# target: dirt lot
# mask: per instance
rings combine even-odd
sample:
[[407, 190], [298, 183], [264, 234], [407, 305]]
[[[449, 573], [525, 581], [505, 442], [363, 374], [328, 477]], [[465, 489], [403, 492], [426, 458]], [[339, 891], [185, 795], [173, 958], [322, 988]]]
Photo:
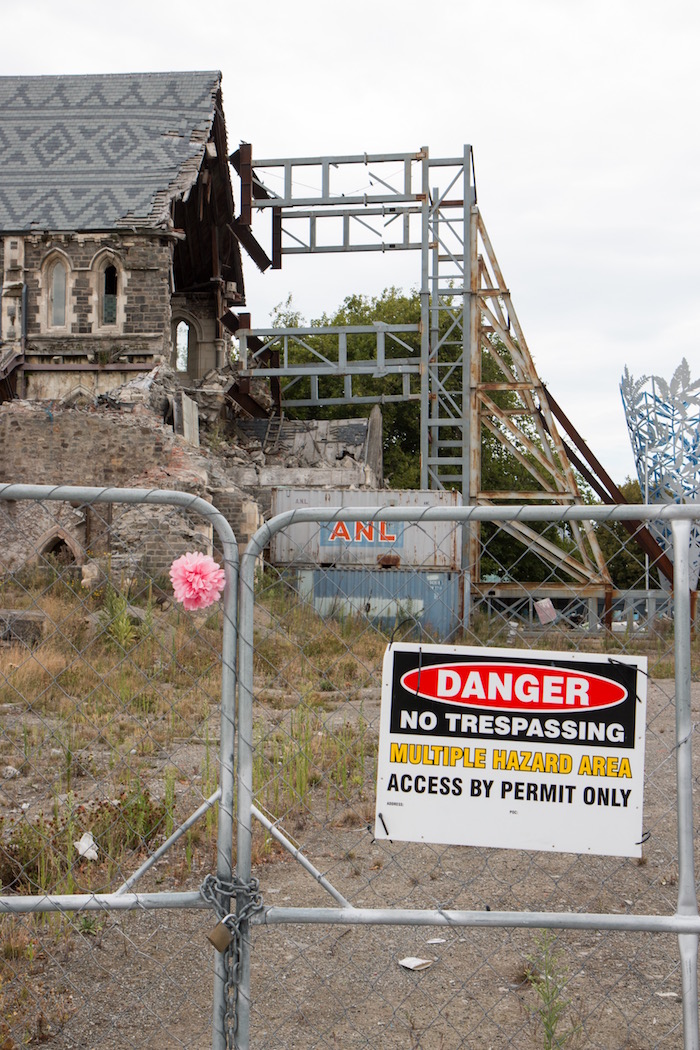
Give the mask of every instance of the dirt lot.
[[[565, 1047], [607, 1050], [647, 1050], [683, 1046], [677, 939], [667, 935], [563, 931], [551, 938], [536, 930], [296, 925], [253, 928], [252, 1046], [258, 1049], [356, 1047], [436, 1050]], [[283, 829], [348, 900], [361, 907], [582, 911], [628, 914], [670, 914], [675, 910], [678, 874], [676, 849], [673, 682], [658, 681], [649, 689], [644, 827], [649, 833], [642, 860], [376, 842], [372, 836], [374, 767], [372, 761], [357, 765], [357, 740], [369, 757], [378, 728], [379, 691], [364, 689], [349, 699], [329, 692], [315, 713], [316, 723], [356, 747], [347, 760], [348, 784], [329, 773], [309, 782], [301, 806], [289, 807]], [[44, 1018], [28, 1035], [58, 1050], [124, 1050], [178, 1046], [201, 1050], [211, 1047], [212, 952], [205, 935], [213, 921], [207, 912], [155, 912], [72, 917], [61, 929], [20, 922], [16, 940], [30, 927], [37, 948], [7, 961]], [[292, 858], [256, 837], [256, 870], [265, 906], [334, 906], [334, 902]], [[140, 884], [143, 889], [198, 888], [212, 864], [211, 846], [204, 841], [160, 863]], [[291, 715], [269, 695], [261, 700], [257, 725], [271, 762], [282, 762], [269, 743]], [[178, 759], [180, 769], [202, 769], [203, 744], [183, 744]], [[422, 970], [405, 969], [398, 962], [413, 955], [431, 963]], [[693, 686], [693, 718], [700, 719], [700, 685]], [[270, 789], [260, 791], [259, 803], [271, 802]], [[21, 780], [12, 789], [19, 801]]]

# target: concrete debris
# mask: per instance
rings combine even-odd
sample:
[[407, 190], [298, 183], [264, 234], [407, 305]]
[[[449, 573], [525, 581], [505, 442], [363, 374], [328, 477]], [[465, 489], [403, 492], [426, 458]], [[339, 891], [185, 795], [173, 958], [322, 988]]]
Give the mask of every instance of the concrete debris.
[[103, 573], [98, 561], [90, 560], [83, 565], [81, 569], [81, 586], [87, 590], [91, 591], [97, 588], [103, 580]]
[[0, 640], [15, 643], [20, 643], [28, 647], [38, 644], [43, 634], [46, 616], [43, 612], [28, 610], [0, 610]]
[[[270, 511], [272, 488], [378, 488], [382, 486], [381, 415], [376, 408], [369, 419], [306, 421], [239, 418], [228, 393], [235, 374], [228, 368], [207, 373], [199, 383], [184, 388], [180, 376], [163, 362], [96, 399], [83, 397], [54, 401], [11, 400], [0, 404], [0, 484], [17, 482], [175, 490], [188, 492], [212, 503], [229, 522], [241, 547], [245, 545]], [[51, 507], [19, 501], [6, 506], [0, 520], [0, 573], [49, 554], [61, 564], [81, 567], [82, 586], [90, 591], [99, 585], [104, 569], [103, 555], [109, 554], [112, 573], [165, 573], [173, 557], [190, 549], [216, 550], [216, 541], [210, 526], [196, 515], [189, 516], [164, 506], [122, 506], [57, 504]], [[183, 419], [183, 391], [197, 405], [200, 448], [172, 427]], [[25, 644], [35, 644], [43, 626], [37, 622], [11, 625], [0, 616], [0, 637], [16, 639], [19, 629]]]

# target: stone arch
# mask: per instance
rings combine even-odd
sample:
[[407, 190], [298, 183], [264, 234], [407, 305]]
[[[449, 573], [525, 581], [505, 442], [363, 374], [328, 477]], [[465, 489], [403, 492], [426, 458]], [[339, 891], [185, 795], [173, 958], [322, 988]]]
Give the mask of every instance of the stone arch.
[[87, 387], [80, 382], [72, 387], [68, 393], [61, 398], [62, 405], [66, 407], [73, 407], [84, 404], [93, 404], [95, 400], [95, 391]]
[[37, 551], [36, 560], [40, 560], [44, 556], [58, 552], [66, 551], [66, 564], [74, 563], [80, 567], [86, 560], [85, 552], [81, 544], [64, 528], [56, 526], [43, 535], [37, 542], [36, 547]]

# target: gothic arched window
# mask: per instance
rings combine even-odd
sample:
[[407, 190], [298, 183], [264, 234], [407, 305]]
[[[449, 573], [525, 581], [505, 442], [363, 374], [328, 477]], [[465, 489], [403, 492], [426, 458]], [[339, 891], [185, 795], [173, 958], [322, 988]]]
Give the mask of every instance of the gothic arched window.
[[116, 324], [117, 318], [117, 305], [118, 283], [117, 268], [113, 265], [107, 265], [104, 269], [102, 275], [102, 315], [101, 320], [103, 325], [109, 325]]
[[50, 326], [55, 327], [63, 327], [66, 323], [66, 306], [67, 272], [64, 263], [60, 261], [56, 261], [51, 268], [49, 282], [49, 308]]
[[177, 324], [176, 333], [176, 348], [175, 363], [176, 371], [180, 373], [187, 373], [189, 360], [190, 326], [184, 319]]

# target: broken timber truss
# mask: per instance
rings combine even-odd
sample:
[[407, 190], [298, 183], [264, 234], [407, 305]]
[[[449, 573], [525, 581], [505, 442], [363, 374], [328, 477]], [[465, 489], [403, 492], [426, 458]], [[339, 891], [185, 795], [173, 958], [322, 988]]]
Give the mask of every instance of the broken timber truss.
[[[248, 314], [237, 319], [242, 378], [269, 377], [280, 408], [415, 400], [420, 411], [421, 488], [458, 488], [466, 504], [540, 503], [563, 506], [582, 502], [568, 451], [558, 432], [545, 388], [538, 376], [477, 205], [471, 146], [465, 146], [460, 157], [433, 159], [425, 147], [414, 153], [286, 159], [253, 159], [251, 147], [243, 145], [231, 159], [242, 179], [241, 226], [249, 229], [254, 208], [271, 213], [273, 259], [269, 260], [251, 234], [249, 251], [261, 268], [281, 266], [283, 255], [414, 250], [420, 254], [420, 319], [418, 324], [297, 328], [251, 329]], [[574, 525], [569, 551], [517, 520], [501, 526], [548, 564], [561, 567], [578, 590], [611, 588], [608, 573], [592, 527]], [[521, 490], [483, 489], [481, 455], [484, 439], [496, 444], [504, 461], [520, 465], [515, 474], [528, 480]], [[479, 535], [472, 529], [467, 552], [474, 587], [480, 585]], [[333, 379], [332, 393], [323, 393], [323, 382]], [[375, 381], [369, 394], [361, 376]], [[484, 357], [488, 363], [488, 382], [484, 377]], [[552, 568], [552, 582], [562, 582]]]

